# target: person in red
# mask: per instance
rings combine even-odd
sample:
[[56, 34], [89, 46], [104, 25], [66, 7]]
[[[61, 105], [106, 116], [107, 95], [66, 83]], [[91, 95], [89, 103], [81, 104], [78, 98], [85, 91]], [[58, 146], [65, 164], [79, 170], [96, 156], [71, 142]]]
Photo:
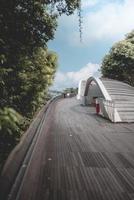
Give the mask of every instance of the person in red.
[[97, 97], [96, 99], [96, 114], [99, 114], [100, 112], [100, 107]]

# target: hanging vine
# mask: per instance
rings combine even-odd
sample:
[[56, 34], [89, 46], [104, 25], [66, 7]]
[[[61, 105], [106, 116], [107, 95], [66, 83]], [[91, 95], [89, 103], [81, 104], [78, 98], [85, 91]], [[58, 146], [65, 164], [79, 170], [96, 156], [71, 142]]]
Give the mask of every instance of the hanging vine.
[[80, 38], [80, 42], [82, 42], [82, 32], [83, 34], [82, 30], [83, 26], [82, 28], [82, 8], [81, 3], [82, 5], [81, 0], [79, 0], [78, 5], [78, 11], [79, 25], [79, 30]]

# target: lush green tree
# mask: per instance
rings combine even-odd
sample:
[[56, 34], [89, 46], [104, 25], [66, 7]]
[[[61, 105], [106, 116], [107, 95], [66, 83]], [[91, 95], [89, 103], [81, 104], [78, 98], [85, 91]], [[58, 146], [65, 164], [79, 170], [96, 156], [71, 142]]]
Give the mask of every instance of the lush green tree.
[[8, 106], [13, 108], [20, 113], [25, 116], [33, 114], [36, 110], [45, 100], [46, 95], [48, 88], [51, 84], [54, 78], [55, 73], [57, 68], [57, 56], [54, 52], [50, 52], [47, 50], [43, 48], [36, 48], [32, 56], [31, 57], [25, 56], [20, 59], [17, 66], [15, 71], [12, 69], [8, 69], [8, 71], [5, 71], [1, 69], [1, 77], [2, 83], [1, 81], [1, 86], [4, 85], [1, 88], [1, 104], [3, 107], [8, 105]]
[[[57, 27], [57, 18], [62, 14], [71, 15], [78, 7], [80, 11], [80, 0], [0, 0], [0, 148], [6, 149], [6, 147], [11, 146], [10, 150], [18, 141], [22, 131], [27, 125], [27, 119], [31, 118], [37, 109], [44, 103], [47, 96], [47, 91], [52, 82], [53, 81], [57, 66], [57, 56], [55, 53], [47, 51], [47, 42], [54, 38], [54, 34]], [[20, 115], [21, 117], [21, 122], [25, 122], [22, 127], [20, 123]], [[5, 145], [5, 148], [2, 146]]]
[[[5, 106], [15, 106], [14, 102], [14, 98], [19, 99], [19, 90], [20, 80], [17, 75], [22, 72], [22, 67], [20, 67], [20, 63], [24, 62], [24, 66], [30, 67], [26, 71], [30, 71], [32, 59], [33, 55], [37, 48], [44, 48], [47, 44], [48, 40], [53, 39], [54, 35], [57, 25], [57, 16], [64, 13], [68, 15], [72, 14], [75, 9], [80, 7], [80, 0], [33, 0], [1, 0], [0, 3], [0, 64], [0, 91], [1, 97], [0, 102], [0, 106], [4, 107]], [[49, 61], [49, 55], [48, 58]]]
[[[20, 94], [20, 86], [22, 83], [17, 74], [22, 74], [22, 67], [20, 67], [23, 59], [25, 68], [30, 68], [25, 71], [27, 72], [31, 70], [31, 64], [33, 55], [37, 48], [44, 48], [47, 44], [48, 40], [53, 39], [54, 35], [57, 25], [57, 16], [64, 13], [68, 15], [73, 13], [76, 8], [79, 8], [80, 4], [80, 0], [34, 0], [1, 0], [0, 3], [0, 65], [0, 95], [1, 93], [0, 106], [2, 107], [6, 106], [17, 107], [19, 110], [19, 106], [15, 104], [15, 99], [19, 102]], [[50, 72], [47, 76], [51, 76]], [[48, 59], [49, 61], [49, 54]]]
[[[17, 1], [11, 0], [0, 0], [0, 39], [2, 46], [1, 53], [10, 58], [12, 62], [13, 63], [19, 55], [19, 53], [30, 53], [34, 47], [43, 47], [49, 41], [47, 40], [53, 39], [55, 30], [56, 30], [57, 24], [56, 20], [59, 14], [64, 13], [68, 15], [73, 13], [75, 9], [79, 7], [80, 0], [39, 0], [15, 0]], [[51, 12], [51, 7], [53, 7], [53, 12]]]
[[111, 49], [109, 53], [104, 57], [101, 68], [102, 75], [109, 78], [118, 80], [126, 82], [133, 86], [134, 86], [134, 31], [131, 32], [131, 33], [127, 35], [125, 39], [115, 44]]
[[22, 116], [15, 111], [13, 110], [15, 109], [5, 107], [4, 109], [0, 109], [0, 172], [1, 170], [3, 165], [9, 153], [18, 142], [20, 139], [22, 131], [21, 131], [20, 127], [23, 119]]
[[56, 15], [50, 15], [45, 6], [37, 1], [29, 0], [16, 0], [18, 1], [10, 0], [3, 0], [2, 2], [1, 0], [0, 11], [0, 32], [1, 50], [0, 55], [4, 56], [6, 61], [4, 66], [7, 67], [14, 67], [17, 63], [20, 56], [32, 54], [35, 47], [43, 47], [49, 41], [47, 40], [53, 39], [55, 30], [57, 25], [56, 20]]
[[19, 65], [21, 69], [18, 74], [18, 81], [19, 79], [20, 83], [18, 86], [18, 94], [19, 98], [16, 99], [17, 101], [13, 103], [16, 105], [21, 105], [19, 108], [19, 112], [20, 112], [24, 115], [29, 115], [30, 113], [33, 114], [40, 105], [45, 102], [45, 100], [48, 88], [52, 83], [57, 67], [57, 55], [53, 52], [49, 52], [42, 48], [37, 48], [34, 53], [30, 61], [29, 58], [24, 58], [21, 60]]
[[21, 134], [19, 125], [20, 125], [22, 118], [23, 117], [11, 108], [7, 108], [5, 107], [4, 109], [0, 109], [0, 147], [1, 151], [5, 150], [5, 149], [7, 150], [11, 148], [17, 143], [20, 137], [20, 133]]

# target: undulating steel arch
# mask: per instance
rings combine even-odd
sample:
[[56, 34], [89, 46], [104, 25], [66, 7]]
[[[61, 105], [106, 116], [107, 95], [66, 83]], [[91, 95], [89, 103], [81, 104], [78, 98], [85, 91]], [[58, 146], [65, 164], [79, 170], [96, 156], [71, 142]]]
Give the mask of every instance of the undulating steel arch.
[[[110, 79], [106, 78], [100, 78], [90, 77], [86, 82], [85, 90], [84, 95], [82, 99], [84, 105], [92, 104], [93, 100], [97, 98], [97, 99], [100, 103], [101, 111], [102, 111], [102, 115], [108, 118], [112, 121], [117, 122], [134, 122], [134, 87], [120, 81]], [[93, 81], [96, 84], [92, 84]], [[99, 90], [99, 93], [95, 92]]]
[[107, 100], [112, 100], [105, 87], [102, 82], [99, 78], [91, 77], [87, 80], [86, 85], [84, 96], [86, 97], [88, 94], [88, 90], [91, 83], [92, 82], [94, 81], [98, 86], [102, 93], [106, 101]]

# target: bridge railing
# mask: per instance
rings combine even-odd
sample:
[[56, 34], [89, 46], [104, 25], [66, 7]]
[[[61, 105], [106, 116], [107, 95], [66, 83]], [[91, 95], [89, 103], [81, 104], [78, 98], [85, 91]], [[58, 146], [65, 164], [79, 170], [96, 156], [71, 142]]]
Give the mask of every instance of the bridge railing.
[[111, 100], [106, 100], [102, 98], [99, 98], [98, 100], [100, 107], [100, 114], [107, 118], [109, 118], [112, 122], [116, 122], [117, 112], [116, 114], [115, 102]]

